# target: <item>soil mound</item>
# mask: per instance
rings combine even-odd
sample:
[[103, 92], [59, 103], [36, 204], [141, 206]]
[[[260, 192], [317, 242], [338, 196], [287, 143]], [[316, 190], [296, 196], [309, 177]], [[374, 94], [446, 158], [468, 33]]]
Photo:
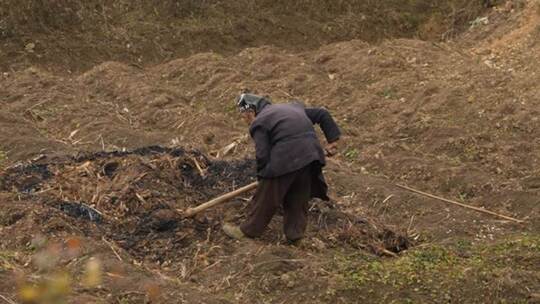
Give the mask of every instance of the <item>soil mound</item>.
[[[182, 211], [253, 181], [254, 164], [253, 160], [233, 161], [213, 161], [199, 152], [181, 149], [151, 146], [124, 152], [106, 152], [81, 154], [74, 157], [49, 157], [44, 155], [30, 163], [16, 165], [6, 169], [0, 176], [0, 191], [16, 196], [30, 204], [50, 209], [48, 217], [39, 220], [45, 227], [46, 233], [59, 229], [58, 222], [65, 221], [71, 233], [83, 232], [84, 236], [97, 238], [101, 235], [116, 242], [121, 247], [135, 257], [157, 262], [184, 258], [196, 249], [198, 242], [208, 241], [210, 235], [210, 241], [219, 243], [224, 241], [220, 228], [224, 220], [240, 221], [245, 206], [238, 201], [224, 208], [218, 207], [192, 219], [182, 218]], [[410, 246], [409, 240], [373, 220], [348, 214], [332, 204], [317, 201], [311, 208], [312, 217], [318, 219], [311, 232], [329, 246], [341, 246], [346, 245], [383, 255], [391, 254], [406, 249]], [[24, 217], [9, 221], [8, 226], [12, 226]]]

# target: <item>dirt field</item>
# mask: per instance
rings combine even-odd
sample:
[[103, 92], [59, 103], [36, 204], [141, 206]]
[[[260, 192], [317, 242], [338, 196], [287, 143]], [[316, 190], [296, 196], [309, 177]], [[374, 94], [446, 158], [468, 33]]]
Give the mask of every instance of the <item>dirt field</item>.
[[[166, 6], [155, 5], [153, 13], [144, 15], [144, 5], [69, 6], [70, 1], [54, 4], [67, 11], [52, 24], [47, 14], [38, 14], [37, 2], [19, 2], [26, 19], [5, 8], [11, 1], [0, 1], [0, 303], [540, 303], [540, 1], [448, 1], [451, 4], [404, 7], [390, 22], [379, 22], [383, 13], [396, 13], [399, 0], [366, 8], [357, 1], [330, 5], [326, 1], [297, 1], [304, 14], [287, 24], [281, 12], [292, 8], [258, 0], [238, 12], [220, 1], [202, 1], [188, 17]], [[307, 238], [298, 246], [287, 245], [281, 232], [282, 218], [277, 216], [261, 239], [239, 242], [229, 239], [220, 231], [224, 220], [239, 223], [244, 218], [249, 195], [186, 220], [181, 211], [254, 181], [253, 147], [232, 100], [244, 88], [269, 96], [277, 103], [295, 99], [314, 106], [326, 106], [344, 131], [340, 152], [325, 168], [333, 202], [312, 201]], [[396, 185], [403, 185], [524, 221], [522, 223], [484, 214], [410, 192]], [[228, 10], [241, 14], [257, 8], [272, 13], [252, 24], [241, 18], [238, 23], [214, 23]], [[76, 26], [86, 27], [100, 19], [107, 20], [99, 25], [120, 36], [105, 45], [101, 27], [89, 34], [82, 27], [63, 31], [62, 26], [76, 16], [87, 16]], [[163, 28], [148, 47], [148, 29]], [[362, 15], [373, 25], [372, 32], [361, 26]], [[135, 50], [119, 50], [127, 41]], [[172, 29], [185, 33], [173, 38]]]

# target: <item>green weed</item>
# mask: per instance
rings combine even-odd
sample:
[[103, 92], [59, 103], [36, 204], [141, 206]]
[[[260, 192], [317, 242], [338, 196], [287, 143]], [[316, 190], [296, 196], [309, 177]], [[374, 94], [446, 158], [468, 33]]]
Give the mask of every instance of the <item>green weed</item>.
[[394, 88], [390, 87], [386, 87], [388, 88], [384, 88], [380, 93], [379, 91], [378, 95], [386, 99], [396, 99], [397, 97], [397, 92]]
[[7, 162], [8, 158], [7, 153], [4, 151], [0, 150], [0, 167], [2, 167]]
[[350, 148], [346, 150], [344, 156], [350, 161], [356, 160], [359, 155], [359, 151], [355, 148]]
[[[505, 297], [497, 285], [501, 277], [508, 276], [507, 272], [515, 271], [521, 274], [536, 269], [534, 263], [540, 259], [540, 235], [518, 235], [494, 244], [476, 244], [467, 240], [460, 240], [449, 246], [433, 245], [417, 249], [413, 249], [396, 259], [366, 259], [360, 260], [356, 257], [345, 257], [338, 261], [336, 269], [342, 274], [347, 289], [365, 292], [372, 289], [374, 293], [386, 293], [390, 290], [397, 296], [413, 291], [418, 296], [426, 296], [434, 300], [447, 302], [451, 300], [456, 300], [456, 293], [462, 291], [467, 284], [475, 284], [480, 281], [487, 286], [484, 295], [478, 294], [479, 299], [486, 295], [492, 296], [492, 301], [497, 302]], [[414, 302], [423, 302], [418, 298], [413, 298]], [[516, 295], [516, 289], [511, 292]]]

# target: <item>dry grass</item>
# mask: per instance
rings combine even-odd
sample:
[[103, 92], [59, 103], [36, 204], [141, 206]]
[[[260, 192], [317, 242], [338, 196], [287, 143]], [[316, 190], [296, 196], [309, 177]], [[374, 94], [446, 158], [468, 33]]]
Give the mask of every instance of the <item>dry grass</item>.
[[[125, 0], [111, 1], [94, 0], [84, 1], [78, 0], [38, 1], [0, 0], [0, 38], [6, 42], [3, 51], [17, 53], [16, 58], [5, 56], [0, 61], [0, 67], [4, 65], [12, 66], [16, 62], [65, 66], [77, 70], [83, 70], [105, 60], [117, 60], [141, 64], [148, 63], [153, 64], [199, 52], [214, 51], [226, 54], [235, 53], [247, 47], [270, 45], [296, 50], [312, 49], [328, 43], [356, 39], [374, 42], [394, 37], [416, 37], [437, 39], [450, 37], [464, 28], [468, 21], [478, 15], [483, 9], [483, 1], [453, 0], [449, 1], [407, 0], [389, 0], [383, 1], [367, 0], [301, 0], [297, 1], [245, 0], [232, 1], [212, 0], [198, 1], [194, 0], [132, 1]], [[34, 52], [21, 52], [20, 45], [36, 44]]]

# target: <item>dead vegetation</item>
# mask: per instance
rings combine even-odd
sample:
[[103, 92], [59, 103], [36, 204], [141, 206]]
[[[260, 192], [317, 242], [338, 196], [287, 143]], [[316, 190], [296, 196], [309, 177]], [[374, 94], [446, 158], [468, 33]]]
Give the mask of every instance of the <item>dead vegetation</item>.
[[212, 51], [224, 54], [234, 54], [247, 47], [270, 45], [296, 51], [312, 49], [328, 43], [358, 39], [374, 42], [395, 37], [418, 37], [437, 40], [453, 37], [468, 26], [468, 22], [485, 10], [484, 0], [469, 1], [459, 0], [446, 1], [404, 0], [382, 1], [327, 1], [323, 0], [285, 1], [252, 0], [232, 1], [183, 1], [171, 0], [155, 2], [141, 1], [83, 1], [73, 0], [51, 1], [24, 1], [2, 0], [0, 4], [0, 33], [1, 53], [0, 66], [3, 70], [11, 67], [17, 69], [31, 65], [44, 66], [56, 70], [61, 67], [73, 71], [85, 70], [103, 61], [116, 60], [140, 66], [145, 66], [200, 52]]
[[[77, 220], [69, 221], [83, 227], [89, 223], [94, 223], [103, 231], [109, 231], [104, 237], [117, 241], [120, 246], [135, 256], [146, 259], [154, 257], [160, 261], [173, 259], [182, 255], [198, 241], [207, 240], [220, 230], [221, 223], [235, 214], [242, 214], [243, 205], [237, 202], [223, 213], [223, 207], [217, 207], [191, 219], [182, 216], [184, 211], [220, 194], [229, 192], [251, 182], [254, 178], [254, 162], [249, 160], [228, 162], [210, 160], [199, 152], [155, 146], [142, 148], [133, 151], [89, 154], [65, 159], [49, 159], [45, 156], [35, 162], [8, 167], [0, 178], [0, 190], [55, 209]], [[409, 247], [410, 243], [405, 236], [398, 235], [382, 225], [371, 224], [373, 220], [348, 215], [320, 202], [324, 205], [313, 205], [312, 212], [317, 215], [319, 235], [326, 240], [335, 239], [383, 255], [396, 253]], [[146, 247], [152, 237], [177, 244], [172, 248]], [[234, 220], [240, 220], [239, 216], [234, 216]], [[152, 253], [145, 250], [160, 251]]]
[[[25, 276], [21, 268], [18, 281], [19, 298], [26, 303], [51, 303], [65, 300], [74, 289], [103, 289], [120, 298], [117, 285], [132, 275], [122, 270], [112, 270], [106, 264], [111, 262], [83, 253], [95, 251], [97, 245], [106, 248], [110, 257], [122, 263], [132, 261], [138, 267], [156, 275], [170, 285], [204, 276], [210, 268], [220, 269], [231, 262], [230, 251], [236, 246], [220, 232], [223, 221], [242, 221], [247, 199], [239, 199], [225, 206], [216, 207], [191, 218], [183, 217], [183, 211], [221, 193], [229, 191], [253, 180], [254, 162], [249, 160], [231, 162], [211, 160], [197, 151], [150, 146], [131, 151], [87, 153], [76, 156], [42, 156], [30, 162], [15, 164], [0, 174], [0, 190], [5, 200], [19, 201], [0, 215], [0, 234], [15, 230], [33, 246], [32, 269], [40, 269], [44, 277]], [[404, 234], [396, 233], [377, 220], [351, 214], [332, 204], [318, 201], [313, 203], [310, 212], [313, 219], [305, 249], [313, 252], [334, 248], [360, 250], [379, 256], [396, 257], [398, 253], [411, 247], [412, 243]], [[279, 257], [257, 262], [246, 260], [247, 266], [236, 269], [222, 281], [209, 277], [215, 292], [224, 290], [229, 281], [242, 281], [266, 267], [303, 263], [305, 258]], [[279, 227], [273, 226], [263, 240], [269, 243], [283, 243]], [[163, 296], [159, 284], [152, 287], [158, 291], [146, 290], [139, 294], [144, 298], [157, 299]], [[3, 247], [17, 246], [17, 238], [6, 237]], [[47, 242], [45, 236], [54, 240]]]

